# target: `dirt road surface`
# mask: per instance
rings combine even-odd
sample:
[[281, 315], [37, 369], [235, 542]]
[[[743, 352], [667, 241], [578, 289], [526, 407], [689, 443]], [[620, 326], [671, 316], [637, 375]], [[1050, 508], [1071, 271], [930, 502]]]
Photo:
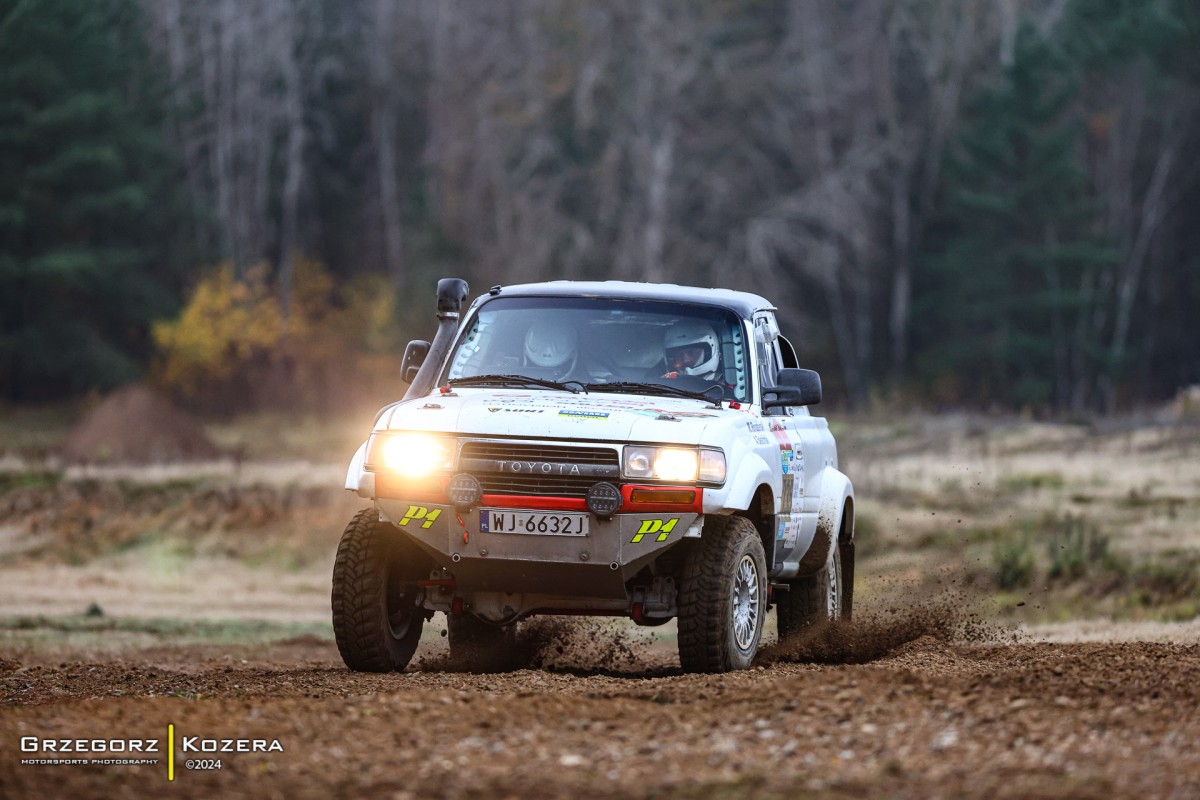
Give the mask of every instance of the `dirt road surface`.
[[[680, 675], [669, 650], [653, 646], [634, 654], [620, 636], [610, 642], [584, 631], [589, 647], [623, 652], [610, 669], [581, 669], [557, 652], [581, 640], [563, 629], [544, 631], [538, 667], [491, 675], [457, 671], [440, 656], [423, 659], [404, 674], [352, 675], [342, 667], [332, 644], [317, 637], [298, 637], [265, 647], [241, 645], [166, 646], [84, 661], [53, 661], [55, 653], [0, 662], [0, 797], [290, 797], [361, 796], [408, 798], [574, 797], [1087, 798], [1200, 798], [1200, 646], [1159, 643], [972, 643], [946, 635], [941, 624], [885, 653], [864, 643], [890, 645], [916, 631], [910, 619], [890, 640], [878, 630], [846, 634], [839, 657], [822, 644], [768, 649], [758, 669], [722, 676]], [[68, 754], [18, 752], [22, 736], [46, 738], [160, 738], [160, 763], [150, 766], [27, 765], [20, 758], [65, 758]], [[184, 737], [278, 741], [284, 752], [182, 752]], [[167, 782], [167, 724], [176, 727], [176, 780]], [[220, 770], [187, 769], [188, 758], [220, 759]]]

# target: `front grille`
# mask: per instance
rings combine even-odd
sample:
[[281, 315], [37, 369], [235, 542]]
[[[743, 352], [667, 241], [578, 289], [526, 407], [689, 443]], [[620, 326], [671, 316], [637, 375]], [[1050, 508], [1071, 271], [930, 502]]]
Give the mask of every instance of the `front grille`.
[[[620, 472], [618, 456], [615, 449], [599, 447], [577, 447], [499, 442], [468, 441], [464, 444], [460, 454], [460, 466], [479, 480], [485, 494], [571, 497], [583, 498], [591, 486], [600, 481], [618, 481]], [[515, 472], [512, 465], [519, 465]], [[527, 465], [535, 465], [531, 471]]]
[[519, 478], [513, 476], [477, 474], [484, 494], [569, 497], [585, 498], [588, 490], [598, 480], [594, 479], [566, 479], [533, 477]]
[[461, 458], [497, 460], [584, 464], [619, 467], [616, 449], [597, 447], [578, 447], [497, 442], [468, 441], [462, 447]]

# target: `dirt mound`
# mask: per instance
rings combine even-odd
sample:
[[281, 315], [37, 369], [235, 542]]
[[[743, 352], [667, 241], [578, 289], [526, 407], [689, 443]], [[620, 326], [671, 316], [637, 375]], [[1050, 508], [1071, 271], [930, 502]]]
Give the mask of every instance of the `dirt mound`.
[[115, 391], [83, 418], [67, 438], [62, 449], [63, 458], [70, 463], [156, 463], [203, 460], [219, 457], [220, 452], [191, 417], [174, 407], [163, 397], [147, 387], [134, 384]]

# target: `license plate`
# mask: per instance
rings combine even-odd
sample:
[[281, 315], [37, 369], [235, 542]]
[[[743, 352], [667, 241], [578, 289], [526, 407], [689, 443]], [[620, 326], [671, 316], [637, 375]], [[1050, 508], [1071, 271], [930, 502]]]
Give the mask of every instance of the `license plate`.
[[480, 511], [480, 532], [488, 533], [550, 535], [565, 536], [588, 536], [589, 514], [531, 512], [484, 509]]

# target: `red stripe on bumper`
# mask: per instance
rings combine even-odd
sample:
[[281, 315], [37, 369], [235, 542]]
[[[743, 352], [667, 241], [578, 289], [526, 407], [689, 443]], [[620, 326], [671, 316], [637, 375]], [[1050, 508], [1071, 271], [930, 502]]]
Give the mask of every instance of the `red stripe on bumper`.
[[578, 498], [573, 498], [538, 496], [500, 495], [483, 494], [480, 505], [484, 507], [564, 511], [587, 511], [586, 500]]

